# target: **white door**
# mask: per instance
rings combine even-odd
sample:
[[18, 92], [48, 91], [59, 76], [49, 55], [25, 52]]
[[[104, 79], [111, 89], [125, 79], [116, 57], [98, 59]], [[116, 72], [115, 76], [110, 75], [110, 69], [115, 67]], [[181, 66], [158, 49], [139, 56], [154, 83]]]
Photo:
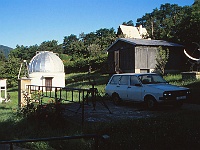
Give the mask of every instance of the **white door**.
[[124, 76], [121, 76], [121, 78], [119, 82], [119, 85], [117, 85], [118, 87], [117, 86], [118, 92], [118, 93], [121, 99], [126, 100], [128, 99], [128, 95], [127, 91], [129, 83], [130, 77], [131, 76], [126, 75], [122, 75]]
[[128, 99], [130, 100], [137, 101], [141, 101], [142, 99], [142, 92], [143, 88], [139, 80], [136, 76], [130, 76], [130, 85], [128, 87], [127, 91], [128, 95]]

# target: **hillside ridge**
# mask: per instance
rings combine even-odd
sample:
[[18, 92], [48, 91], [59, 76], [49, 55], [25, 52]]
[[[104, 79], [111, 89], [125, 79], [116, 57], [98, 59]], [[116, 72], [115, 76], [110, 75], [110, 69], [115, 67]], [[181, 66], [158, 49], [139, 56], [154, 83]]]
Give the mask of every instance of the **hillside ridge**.
[[7, 59], [8, 57], [8, 55], [12, 49], [13, 48], [7, 47], [9, 46], [0, 45], [0, 52], [1, 50]]

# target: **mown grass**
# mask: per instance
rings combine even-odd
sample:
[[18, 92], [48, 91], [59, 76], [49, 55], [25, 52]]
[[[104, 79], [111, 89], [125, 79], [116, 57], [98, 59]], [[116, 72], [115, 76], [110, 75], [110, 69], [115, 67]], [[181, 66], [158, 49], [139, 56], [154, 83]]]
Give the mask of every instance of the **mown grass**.
[[[25, 118], [17, 113], [17, 105], [18, 97], [17, 88], [9, 89], [8, 91], [11, 96], [11, 102], [4, 104], [0, 104], [0, 140], [26, 139], [29, 138], [39, 138], [60, 136], [64, 136], [94, 133], [101, 134], [108, 134], [111, 138], [106, 143], [100, 142], [99, 150], [120, 150], [127, 149], [125, 150], [154, 149], [200, 149], [200, 110], [167, 110], [168, 112], [163, 114], [161, 109], [159, 117], [128, 120], [105, 123], [88, 124], [82, 128], [80, 125], [74, 123], [69, 120], [61, 118], [52, 118], [44, 120], [38, 120], [34, 117], [30, 118]], [[32, 142], [20, 145], [20, 146], [35, 150], [44, 149], [52, 150], [59, 149], [68, 149], [72, 150], [81, 149], [93, 149], [94, 140], [82, 140], [50, 141], [52, 142]], [[199, 103], [197, 98], [194, 97], [199, 95], [200, 80], [192, 81], [182, 81], [181, 76], [179, 75], [168, 75], [163, 78], [172, 84], [184, 86], [191, 88], [193, 96], [190, 102]], [[66, 82], [68, 87], [91, 88], [87, 73], [80, 73], [78, 74], [70, 74], [66, 76]], [[109, 79], [109, 76], [94, 72], [89, 76], [95, 80], [95, 86], [99, 91], [103, 96], [105, 86]]]
[[200, 86], [200, 82], [199, 78], [198, 80], [182, 80], [182, 78], [181, 74], [170, 74], [166, 76], [164, 76], [165, 80], [166, 80], [171, 84], [175, 85], [182, 86], [190, 88], [191, 92], [191, 96], [189, 100], [187, 102], [191, 103], [200, 104], [200, 98], [199, 100], [200, 94], [200, 90], [199, 92]]

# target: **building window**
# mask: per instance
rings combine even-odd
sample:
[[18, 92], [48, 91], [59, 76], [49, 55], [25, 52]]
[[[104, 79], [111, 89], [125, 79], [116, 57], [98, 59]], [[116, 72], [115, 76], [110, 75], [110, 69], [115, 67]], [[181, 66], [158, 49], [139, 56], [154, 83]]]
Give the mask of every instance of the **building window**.
[[150, 69], [140, 69], [140, 73], [149, 73], [150, 71]]

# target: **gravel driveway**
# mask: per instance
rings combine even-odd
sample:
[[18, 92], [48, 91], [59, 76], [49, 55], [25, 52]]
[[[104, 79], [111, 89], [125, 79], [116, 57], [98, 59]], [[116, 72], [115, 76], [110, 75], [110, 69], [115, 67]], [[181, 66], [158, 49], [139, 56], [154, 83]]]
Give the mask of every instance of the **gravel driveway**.
[[[153, 117], [170, 113], [178, 113], [181, 111], [187, 110], [200, 111], [200, 105], [193, 104], [189, 104], [185, 103], [181, 108], [175, 108], [172, 106], [161, 106], [157, 109], [153, 111], [150, 111], [146, 109], [145, 108], [142, 104], [129, 102], [125, 102], [117, 106], [115, 105], [110, 101], [106, 101], [105, 103], [107, 107], [102, 103], [98, 102], [96, 104], [95, 110], [92, 108], [94, 108], [92, 103], [86, 104], [84, 106], [84, 121], [89, 122], [106, 122], [119, 120], [124, 119], [129, 119], [146, 118]], [[64, 113], [65, 117], [71, 120], [80, 121], [81, 121], [82, 115], [82, 109], [79, 107], [82, 105], [75, 103], [70, 103], [72, 104], [65, 105], [65, 109]]]

